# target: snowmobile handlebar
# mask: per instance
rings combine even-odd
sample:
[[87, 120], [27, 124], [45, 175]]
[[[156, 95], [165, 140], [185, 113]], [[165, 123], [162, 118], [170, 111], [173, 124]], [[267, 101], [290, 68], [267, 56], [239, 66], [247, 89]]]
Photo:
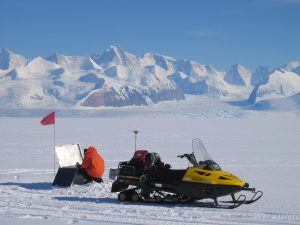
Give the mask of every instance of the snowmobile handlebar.
[[176, 157], [180, 158], [183, 158], [189, 156], [189, 154], [184, 154], [183, 155], [179, 155]]
[[199, 167], [199, 164], [196, 159], [193, 153], [191, 154], [185, 154], [176, 156], [179, 158], [184, 158], [185, 156], [188, 160], [193, 166], [194, 167]]

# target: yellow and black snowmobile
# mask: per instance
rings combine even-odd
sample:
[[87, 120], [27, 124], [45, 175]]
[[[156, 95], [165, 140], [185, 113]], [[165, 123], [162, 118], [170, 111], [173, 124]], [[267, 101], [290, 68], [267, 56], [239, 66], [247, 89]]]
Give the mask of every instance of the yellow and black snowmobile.
[[[222, 170], [218, 164], [210, 157], [200, 139], [193, 139], [193, 152], [190, 154], [179, 155], [180, 158], [187, 158], [191, 165], [186, 169], [171, 169], [170, 164], [164, 164], [157, 153], [150, 153], [146, 150], [140, 150], [136, 151], [133, 157], [130, 161], [120, 162], [118, 169], [110, 169], [110, 178], [114, 180], [111, 191], [114, 192], [120, 192], [117, 198], [121, 201], [169, 203], [188, 203], [197, 202], [201, 206], [206, 207], [227, 208], [232, 209], [244, 204], [250, 204], [256, 201], [262, 197], [263, 193], [254, 189], [249, 187], [249, 184], [228, 172]], [[234, 194], [241, 191], [249, 191], [253, 192], [252, 198], [248, 201], [245, 195], [241, 194], [237, 198]], [[226, 196], [230, 195], [232, 200], [228, 201], [218, 201], [218, 197]], [[213, 199], [213, 202], [198, 202], [203, 199]]]

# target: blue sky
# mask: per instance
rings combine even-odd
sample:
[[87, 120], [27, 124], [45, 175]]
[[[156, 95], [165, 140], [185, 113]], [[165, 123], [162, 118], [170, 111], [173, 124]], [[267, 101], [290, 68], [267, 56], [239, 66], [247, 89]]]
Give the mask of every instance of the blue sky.
[[211, 64], [218, 69], [226, 69], [236, 62], [251, 68], [261, 65], [275, 67], [283, 65], [290, 61], [300, 59], [300, 0], [184, 0], [180, 1], [172, 0], [109, 0], [105, 1], [99, 0], [0, 0], [0, 47], [6, 48], [30, 58], [38, 56], [46, 56], [54, 52], [69, 55], [82, 55], [102, 52], [110, 45], [118, 45], [124, 50], [139, 56], [146, 52], [150, 52], [169, 55], [178, 59], [191, 59], [204, 64]]

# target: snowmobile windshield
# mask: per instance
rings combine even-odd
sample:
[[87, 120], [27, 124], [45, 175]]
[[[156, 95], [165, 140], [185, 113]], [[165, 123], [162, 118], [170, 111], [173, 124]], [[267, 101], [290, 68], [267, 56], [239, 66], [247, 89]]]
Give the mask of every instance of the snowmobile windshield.
[[213, 160], [211, 156], [208, 153], [202, 141], [198, 138], [194, 139], [193, 138], [192, 145], [193, 149], [193, 153], [198, 163], [199, 162], [204, 162], [208, 160]]
[[203, 169], [208, 170], [218, 171], [222, 169], [221, 168], [217, 163], [212, 160], [206, 160], [206, 161], [199, 163], [199, 166], [203, 165]]

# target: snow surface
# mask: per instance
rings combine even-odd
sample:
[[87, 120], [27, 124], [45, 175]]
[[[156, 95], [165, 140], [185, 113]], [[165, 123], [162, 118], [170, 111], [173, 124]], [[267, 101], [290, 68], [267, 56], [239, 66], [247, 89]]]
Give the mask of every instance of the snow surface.
[[[178, 224], [209, 224], [213, 225], [236, 224], [300, 224], [300, 188], [299, 171], [300, 121], [299, 117], [287, 116], [283, 113], [281, 118], [276, 117], [260, 118], [233, 118], [229, 119], [197, 117], [185, 114], [169, 114], [153, 113], [145, 116], [143, 113], [133, 114], [124, 111], [121, 118], [118, 113], [101, 118], [56, 118], [56, 144], [80, 143], [83, 148], [93, 144], [104, 157], [106, 162], [106, 170], [103, 184], [94, 183], [81, 186], [75, 185], [69, 188], [60, 188], [50, 186], [54, 178], [53, 163], [53, 126], [41, 126], [39, 122], [41, 118], [26, 118], [0, 117], [1, 150], [0, 167], [0, 224], [22, 224], [29, 225], [38, 224], [42, 225], [57, 224]], [[231, 172], [246, 181], [252, 186], [264, 192], [264, 196], [256, 203], [231, 210], [201, 208], [196, 206], [182, 205], [164, 205], [133, 203], [120, 203], [117, 199], [117, 194], [110, 192], [112, 181], [108, 179], [108, 169], [117, 167], [119, 161], [128, 159], [133, 155], [134, 141], [133, 136], [129, 131], [136, 129], [141, 130], [138, 139], [138, 147], [159, 153], [163, 161], [169, 163], [175, 168], [185, 168], [187, 164], [186, 160], [178, 159], [177, 155], [191, 151], [191, 140], [196, 137], [201, 137], [211, 156], [220, 164], [223, 169]]]

